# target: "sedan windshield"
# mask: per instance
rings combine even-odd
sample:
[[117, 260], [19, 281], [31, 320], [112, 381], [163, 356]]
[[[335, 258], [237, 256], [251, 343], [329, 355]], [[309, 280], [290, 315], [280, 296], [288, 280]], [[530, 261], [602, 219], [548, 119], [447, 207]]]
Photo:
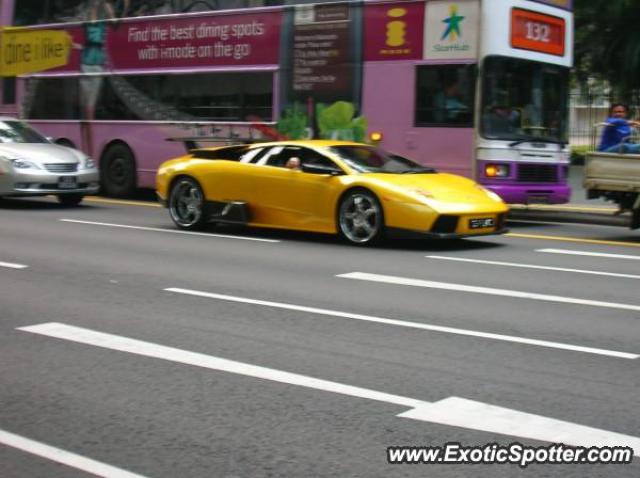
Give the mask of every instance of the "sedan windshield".
[[434, 173], [435, 170], [418, 164], [406, 158], [393, 154], [384, 151], [375, 147], [350, 145], [351, 146], [334, 146], [330, 148], [330, 151], [335, 154], [351, 168], [356, 171], [366, 173], [386, 173], [403, 174]]
[[24, 123], [17, 121], [0, 121], [0, 143], [50, 143], [47, 139], [39, 133]]

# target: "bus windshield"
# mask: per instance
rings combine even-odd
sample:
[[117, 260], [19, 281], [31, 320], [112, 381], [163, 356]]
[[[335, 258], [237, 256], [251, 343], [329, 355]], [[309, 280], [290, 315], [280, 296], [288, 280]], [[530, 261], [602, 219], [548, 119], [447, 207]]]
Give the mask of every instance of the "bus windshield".
[[483, 70], [483, 85], [481, 125], [481, 135], [486, 138], [519, 141], [533, 141], [559, 143], [567, 143], [567, 102], [569, 82], [568, 68], [519, 59], [492, 56], [486, 59]]

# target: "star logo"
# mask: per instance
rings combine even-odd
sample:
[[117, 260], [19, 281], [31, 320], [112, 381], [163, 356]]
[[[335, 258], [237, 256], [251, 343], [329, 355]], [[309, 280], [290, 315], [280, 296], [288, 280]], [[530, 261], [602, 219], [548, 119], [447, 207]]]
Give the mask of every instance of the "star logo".
[[441, 38], [443, 40], [448, 37], [450, 41], [455, 41], [461, 36], [460, 25], [462, 21], [465, 17], [458, 15], [458, 7], [455, 5], [451, 5], [449, 9], [450, 16], [442, 21], [443, 23], [447, 24], [447, 27]]

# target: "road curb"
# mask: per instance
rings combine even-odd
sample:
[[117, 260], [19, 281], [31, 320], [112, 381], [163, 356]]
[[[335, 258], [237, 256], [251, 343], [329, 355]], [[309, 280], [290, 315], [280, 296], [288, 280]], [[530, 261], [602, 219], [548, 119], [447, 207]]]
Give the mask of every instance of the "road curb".
[[574, 210], [563, 208], [546, 208], [542, 209], [538, 208], [512, 208], [508, 215], [508, 220], [513, 221], [521, 220], [544, 221], [563, 223], [572, 223], [589, 224], [622, 227], [630, 227], [631, 218], [630, 214], [614, 215], [615, 209], [602, 209], [602, 212], [596, 212], [581, 210], [578, 208]]

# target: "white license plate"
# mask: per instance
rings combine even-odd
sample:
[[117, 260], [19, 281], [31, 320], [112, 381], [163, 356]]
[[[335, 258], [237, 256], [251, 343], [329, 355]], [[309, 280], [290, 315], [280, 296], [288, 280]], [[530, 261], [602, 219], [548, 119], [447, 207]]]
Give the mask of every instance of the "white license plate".
[[473, 218], [469, 220], [469, 229], [490, 228], [495, 227], [495, 222], [494, 218]]
[[75, 177], [71, 176], [61, 176], [63, 177], [59, 177], [58, 184], [58, 188], [61, 189], [73, 189], [77, 188], [77, 182]]

